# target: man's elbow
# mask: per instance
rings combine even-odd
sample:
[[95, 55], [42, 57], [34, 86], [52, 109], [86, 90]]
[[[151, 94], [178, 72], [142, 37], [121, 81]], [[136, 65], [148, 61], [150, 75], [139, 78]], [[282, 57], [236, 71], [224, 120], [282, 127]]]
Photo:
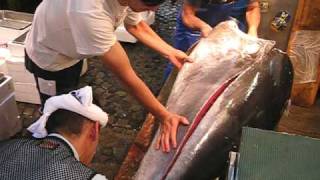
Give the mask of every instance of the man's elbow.
[[130, 33], [132, 34], [132, 32], [137, 30], [137, 25], [125, 24], [124, 25], [125, 29]]
[[136, 34], [134, 33], [137, 32], [144, 30], [145, 28], [146, 23], [143, 22], [145, 21], [140, 21], [140, 22], [134, 25], [130, 24], [126, 24], [124, 25], [127, 31], [132, 34]]

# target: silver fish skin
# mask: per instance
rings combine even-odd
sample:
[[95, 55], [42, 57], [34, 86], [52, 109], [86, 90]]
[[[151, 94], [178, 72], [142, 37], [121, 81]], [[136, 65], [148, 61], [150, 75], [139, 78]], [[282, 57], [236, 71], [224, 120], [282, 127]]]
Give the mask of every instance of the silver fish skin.
[[211, 107], [183, 148], [180, 154], [165, 179], [170, 180], [213, 179], [221, 175], [221, 172], [225, 172], [229, 151], [237, 151], [240, 141], [242, 127], [247, 126], [264, 129], [273, 129], [277, 124], [289, 100], [293, 79], [293, 68], [288, 56], [272, 50], [262, 61], [257, 62], [239, 75], [225, 90]]
[[[236, 22], [232, 21], [227, 21], [221, 23], [214, 28], [207, 38], [202, 38], [194, 48], [190, 54], [190, 58], [193, 59], [193, 63], [186, 63], [180, 71], [177, 77], [166, 105], [168, 110], [184, 116], [192, 123], [197, 114], [214, 92], [218, 91], [221, 85], [238, 75], [258, 61], [261, 61], [266, 54], [272, 49], [275, 43], [272, 41], [256, 38], [249, 36], [238, 29]], [[177, 150], [172, 150], [168, 153], [153, 149], [157, 140], [154, 139], [148, 151], [145, 155], [135, 176], [134, 179], [139, 180], [158, 180], [162, 179], [166, 171], [167, 167], [173, 159]], [[180, 126], [177, 135], [177, 141], [179, 146], [189, 127]], [[155, 137], [157, 137], [160, 131], [158, 131]]]

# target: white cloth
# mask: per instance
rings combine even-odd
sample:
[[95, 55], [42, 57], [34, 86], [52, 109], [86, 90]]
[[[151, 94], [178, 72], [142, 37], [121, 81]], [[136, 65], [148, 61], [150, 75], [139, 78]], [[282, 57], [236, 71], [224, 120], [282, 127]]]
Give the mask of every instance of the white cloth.
[[45, 70], [52, 71], [58, 71], [70, 67], [75, 64], [81, 59], [102, 55], [112, 47], [116, 41], [115, 29], [122, 23], [134, 25], [140, 22], [142, 18], [139, 13], [133, 11], [127, 6], [123, 6], [119, 4], [118, 0], [43, 0], [38, 7], [35, 13], [32, 27], [26, 38], [26, 51], [35, 64]]
[[32, 135], [37, 138], [42, 138], [47, 136], [47, 131], [45, 127], [49, 117], [53, 112], [59, 109], [63, 109], [71, 111], [81, 115], [93, 121], [98, 121], [103, 128], [107, 123], [108, 119], [108, 115], [99, 107], [92, 103], [93, 98], [92, 95], [92, 87], [87, 86], [77, 90], [73, 91], [68, 94], [58, 96], [54, 96], [50, 98], [46, 101], [44, 106], [43, 115], [34, 123], [27, 129], [34, 134]]
[[104, 175], [98, 174], [97, 174], [91, 179], [94, 180], [107, 180], [107, 179]]
[[[75, 158], [79, 161], [80, 161], [78, 153], [72, 144], [65, 138], [61, 135], [56, 133], [52, 133], [47, 136], [51, 136], [56, 137], [61, 139], [68, 144], [71, 149], [73, 153]], [[104, 175], [98, 174], [97, 174], [91, 179], [94, 180], [107, 180], [107, 179]]]

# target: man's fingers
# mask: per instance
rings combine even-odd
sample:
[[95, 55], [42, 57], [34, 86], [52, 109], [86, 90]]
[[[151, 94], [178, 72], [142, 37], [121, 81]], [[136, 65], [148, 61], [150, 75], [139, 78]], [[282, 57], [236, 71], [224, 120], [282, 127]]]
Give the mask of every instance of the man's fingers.
[[156, 149], [160, 149], [161, 148], [163, 152], [169, 152], [171, 148], [171, 143], [174, 149], [175, 148], [177, 147], [177, 139], [176, 141], [177, 131], [180, 123], [182, 123], [184, 125], [189, 125], [189, 123], [187, 119], [181, 116], [179, 116], [175, 115], [175, 116], [168, 117], [168, 119], [166, 119], [165, 123], [161, 124], [161, 129], [160, 134], [157, 138], [155, 147]]
[[160, 149], [161, 135], [160, 133], [157, 138], [156, 145], [155, 146], [156, 150], [159, 150]]
[[164, 147], [163, 134], [161, 134], [161, 136], [160, 140], [161, 138], [160, 142], [161, 146], [161, 150], [164, 151]]
[[194, 60], [188, 56], [185, 58], [184, 57], [184, 61], [187, 62], [191, 63], [195, 61]]
[[187, 119], [183, 117], [184, 118], [181, 118], [180, 122], [184, 125], [189, 125], [190, 124], [188, 120]]
[[202, 35], [203, 39], [204, 38], [208, 37], [208, 33], [207, 32], [203, 32]]
[[165, 152], [166, 152], [165, 145], [165, 141], [164, 134], [162, 134], [161, 137], [161, 143], [162, 151]]
[[165, 133], [164, 137], [165, 143], [165, 148], [166, 152], [169, 152], [170, 150], [170, 140], [169, 139], [170, 137], [168, 133]]
[[176, 60], [171, 62], [179, 69], [181, 69], [182, 65], [179, 61]]
[[174, 123], [172, 126], [170, 135], [170, 139], [174, 148], [176, 148], [177, 147], [176, 136], [177, 131], [178, 123]]

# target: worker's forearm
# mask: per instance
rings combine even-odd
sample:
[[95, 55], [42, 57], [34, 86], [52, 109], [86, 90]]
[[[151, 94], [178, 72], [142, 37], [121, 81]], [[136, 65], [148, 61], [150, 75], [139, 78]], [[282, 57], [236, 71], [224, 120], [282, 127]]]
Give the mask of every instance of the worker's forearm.
[[125, 77], [120, 79], [127, 85], [127, 86], [132, 95], [134, 95], [144, 106], [147, 109], [155, 116], [163, 120], [168, 115], [168, 111], [167, 110], [156, 98], [145, 84], [136, 74], [134, 77], [132, 73], [129, 78]]
[[205, 22], [203, 21], [195, 15], [196, 9], [197, 8], [191, 5], [187, 2], [185, 2], [183, 6], [182, 15], [182, 20], [184, 24], [185, 25], [189, 28], [191, 29], [200, 31], [203, 27], [208, 26], [210, 26]]
[[260, 22], [261, 15], [260, 14], [260, 10], [259, 3], [260, 2], [252, 0], [254, 1], [250, 3], [247, 8], [246, 15], [246, 19], [248, 26], [248, 32], [253, 31], [257, 32]]
[[143, 21], [141, 21], [141, 22], [134, 26], [130, 25], [128, 26], [127, 24], [126, 29], [141, 42], [149, 47], [153, 49], [161, 54], [166, 57], [167, 56], [172, 53], [175, 49], [158, 36], [151, 28], [149, 25], [148, 25]]
[[136, 74], [131, 66], [128, 58], [120, 43], [116, 42], [116, 44], [106, 53], [101, 58], [106, 67], [112, 71], [126, 86], [129, 90], [144, 106], [146, 108], [154, 115], [162, 119], [167, 116], [169, 112], [167, 110], [155, 97], [149, 89], [144, 83]]

